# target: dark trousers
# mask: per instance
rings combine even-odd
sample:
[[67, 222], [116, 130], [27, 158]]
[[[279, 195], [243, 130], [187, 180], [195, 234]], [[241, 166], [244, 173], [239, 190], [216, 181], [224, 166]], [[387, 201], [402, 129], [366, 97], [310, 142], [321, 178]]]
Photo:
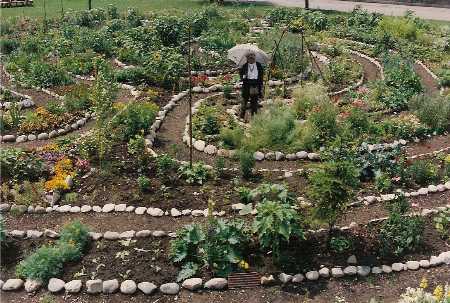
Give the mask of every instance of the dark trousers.
[[248, 103], [250, 102], [250, 106], [251, 112], [252, 115], [256, 114], [258, 109], [258, 103], [259, 95], [250, 95], [250, 85], [244, 84], [242, 90], [242, 98], [240, 116], [243, 119], [245, 116], [246, 111]]

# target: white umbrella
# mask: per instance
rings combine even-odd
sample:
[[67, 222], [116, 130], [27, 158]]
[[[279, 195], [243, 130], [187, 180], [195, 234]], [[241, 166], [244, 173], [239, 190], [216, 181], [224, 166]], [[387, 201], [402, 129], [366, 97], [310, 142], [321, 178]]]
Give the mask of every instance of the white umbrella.
[[250, 52], [254, 53], [256, 57], [256, 61], [266, 66], [270, 61], [270, 57], [264, 51], [260, 49], [254, 44], [240, 44], [228, 50], [228, 59], [234, 62], [240, 67], [244, 65], [247, 62], [246, 55]]

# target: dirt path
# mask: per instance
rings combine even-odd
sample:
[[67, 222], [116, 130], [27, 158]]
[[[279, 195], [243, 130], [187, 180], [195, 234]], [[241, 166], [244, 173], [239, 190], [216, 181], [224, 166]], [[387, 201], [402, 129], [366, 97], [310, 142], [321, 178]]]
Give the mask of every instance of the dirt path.
[[439, 92], [438, 82], [420, 65], [415, 63], [414, 68], [415, 72], [419, 75], [422, 84], [424, 88], [424, 92], [429, 95], [431, 95]]
[[422, 141], [418, 143], [411, 143], [407, 145], [406, 150], [407, 156], [419, 155], [420, 154], [428, 153], [450, 146], [450, 135], [446, 134], [448, 135], [437, 136], [433, 136], [433, 137], [426, 140], [427, 141]]

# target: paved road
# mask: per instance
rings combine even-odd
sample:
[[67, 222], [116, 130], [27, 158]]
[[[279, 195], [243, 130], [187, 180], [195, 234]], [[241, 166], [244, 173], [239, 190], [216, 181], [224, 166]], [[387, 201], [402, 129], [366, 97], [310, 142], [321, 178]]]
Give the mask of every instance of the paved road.
[[[450, 21], [450, 9], [445, 8], [427, 7], [416, 6], [398, 5], [375, 3], [369, 3], [345, 1], [333, 0], [310, 0], [310, 7], [327, 10], [347, 11], [351, 11], [358, 5], [367, 10], [373, 12], [378, 12], [386, 15], [403, 16], [407, 10], [411, 10], [418, 16], [425, 19], [439, 20]], [[252, 0], [255, 2], [268, 2], [277, 5], [296, 7], [304, 7], [304, 0]]]

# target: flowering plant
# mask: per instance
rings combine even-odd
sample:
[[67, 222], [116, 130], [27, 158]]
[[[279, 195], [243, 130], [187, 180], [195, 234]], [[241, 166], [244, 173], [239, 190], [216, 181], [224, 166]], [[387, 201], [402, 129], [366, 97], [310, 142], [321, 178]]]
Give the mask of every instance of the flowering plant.
[[60, 190], [65, 190], [69, 189], [69, 185], [65, 179], [69, 176], [74, 176], [75, 172], [73, 169], [73, 165], [72, 160], [67, 158], [63, 158], [56, 163], [54, 169], [54, 174], [53, 178], [45, 183], [45, 187], [47, 191]]

